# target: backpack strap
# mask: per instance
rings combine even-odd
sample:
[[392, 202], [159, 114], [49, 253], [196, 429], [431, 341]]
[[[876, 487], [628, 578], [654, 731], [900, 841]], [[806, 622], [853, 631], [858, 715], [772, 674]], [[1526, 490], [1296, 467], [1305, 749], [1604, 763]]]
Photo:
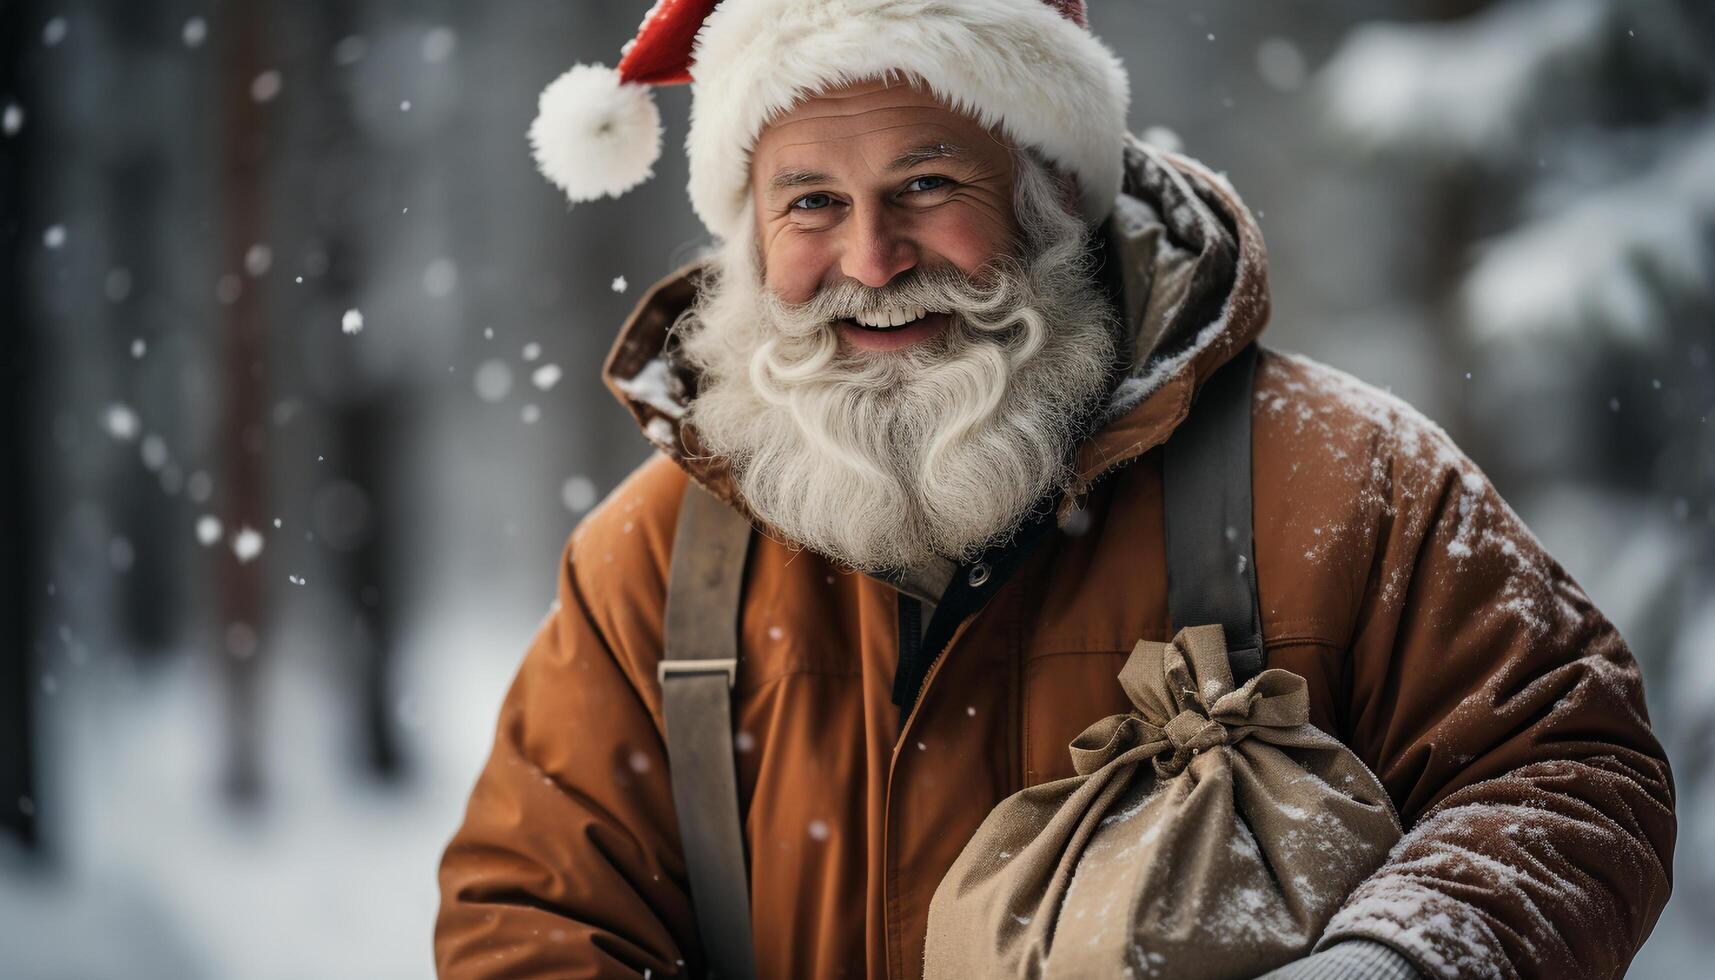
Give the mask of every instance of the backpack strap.
[[1174, 432], [1164, 447], [1163, 471], [1169, 608], [1174, 631], [1190, 626], [1219, 623], [1224, 627], [1229, 661], [1237, 686], [1261, 672], [1265, 662], [1254, 558], [1252, 495], [1252, 391], [1258, 348], [1254, 341], [1205, 382], [1187, 419]]
[[658, 665], [671, 784], [696, 917], [709, 974], [725, 980], [748, 980], [756, 975], [746, 852], [737, 782], [731, 705], [738, 664], [741, 593], [752, 530], [749, 520], [693, 482], [686, 485], [671, 557], [665, 617], [664, 657]]

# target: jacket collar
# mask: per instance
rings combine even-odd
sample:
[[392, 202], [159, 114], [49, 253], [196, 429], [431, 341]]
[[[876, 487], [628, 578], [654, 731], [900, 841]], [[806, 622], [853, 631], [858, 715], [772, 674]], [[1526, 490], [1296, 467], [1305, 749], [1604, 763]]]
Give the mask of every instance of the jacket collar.
[[[1125, 190], [1103, 228], [1103, 274], [1123, 315], [1122, 359], [1108, 403], [1097, 424], [1076, 450], [1079, 496], [1104, 475], [1162, 444], [1188, 413], [1197, 390], [1222, 365], [1261, 333], [1270, 315], [1266, 255], [1259, 227], [1230, 184], [1196, 161], [1127, 140]], [[650, 287], [622, 328], [603, 367], [603, 382], [638, 422], [647, 438], [719, 499], [750, 515], [737, 496], [726, 461], [702, 448], [694, 428], [685, 423], [686, 407], [696, 395], [696, 377], [666, 354], [669, 331], [694, 298], [706, 263], [698, 261], [679, 270]]]

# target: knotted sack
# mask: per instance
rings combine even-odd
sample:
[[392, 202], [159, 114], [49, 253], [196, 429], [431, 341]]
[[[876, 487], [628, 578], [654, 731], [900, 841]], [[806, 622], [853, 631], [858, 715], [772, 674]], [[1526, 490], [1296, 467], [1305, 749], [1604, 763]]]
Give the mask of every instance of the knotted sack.
[[1182, 629], [1171, 643], [1138, 642], [1118, 678], [1136, 710], [1092, 724], [1070, 744], [1076, 776], [1025, 789], [1001, 802], [981, 825], [938, 887], [929, 910], [924, 976], [928, 978], [1252, 977], [1306, 955], [1341, 902], [1378, 866], [1401, 833], [1391, 803], [1377, 779], [1349, 749], [1311, 725], [1305, 679], [1282, 669], [1268, 669], [1235, 690], [1220, 625]]

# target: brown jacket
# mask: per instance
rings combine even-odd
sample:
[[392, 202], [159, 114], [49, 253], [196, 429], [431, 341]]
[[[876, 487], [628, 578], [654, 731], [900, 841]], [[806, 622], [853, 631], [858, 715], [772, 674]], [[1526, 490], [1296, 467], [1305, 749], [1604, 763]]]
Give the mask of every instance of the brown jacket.
[[[1669, 769], [1648, 724], [1638, 670], [1622, 639], [1442, 431], [1402, 402], [1309, 359], [1265, 351], [1258, 368], [1254, 409], [1255, 552], [1268, 662], [1307, 678], [1314, 724], [1349, 744], [1383, 781], [1409, 834], [1332, 923], [1328, 935], [1374, 938], [1404, 952], [1428, 976], [1606, 977], [1621, 974], [1667, 900], [1674, 827]], [[735, 711], [759, 968], [763, 977], [918, 977], [930, 896], [967, 839], [997, 801], [1023, 787], [1072, 774], [1067, 744], [1092, 721], [1128, 708], [1115, 676], [1137, 639], [1169, 640], [1159, 447], [1186, 415], [1201, 382], [1264, 327], [1269, 306], [1260, 232], [1230, 188], [1194, 163], [1132, 147], [1126, 196], [1105, 231], [1108, 275], [1131, 329], [1130, 369], [1114, 393], [1112, 418], [1077, 451], [1084, 487], [1065, 501], [1060, 522], [989, 602], [960, 625], [905, 720], [889, 699], [898, 651], [896, 588], [759, 535], [747, 573]], [[690, 477], [731, 501], [730, 480], [678, 421], [687, 390], [658, 359], [669, 327], [696, 287], [687, 273], [655, 286], [623, 329], [606, 376], [660, 449], [574, 531], [560, 567], [558, 602], [533, 641], [501, 709], [494, 748], [442, 863], [436, 965], [447, 978], [700, 975], [700, 946], [668, 783], [656, 662], [661, 657], [664, 592], [680, 498]]]

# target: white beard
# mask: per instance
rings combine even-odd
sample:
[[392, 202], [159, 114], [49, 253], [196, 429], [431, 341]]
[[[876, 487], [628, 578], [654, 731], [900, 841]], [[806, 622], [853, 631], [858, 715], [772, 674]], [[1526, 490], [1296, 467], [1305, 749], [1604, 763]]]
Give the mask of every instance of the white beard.
[[[1057, 203], [1046, 167], [1020, 154], [1016, 207], [1025, 257], [991, 263], [976, 282], [952, 270], [913, 270], [879, 290], [843, 282], [794, 307], [781, 303], [762, 281], [754, 245], [747, 237], [724, 243], [697, 301], [674, 330], [701, 382], [687, 416], [706, 448], [728, 460], [740, 497], [756, 516], [784, 537], [854, 568], [877, 574], [917, 567], [934, 557], [965, 560], [1010, 536], [1051, 491], [1065, 490], [1075, 482], [1072, 451], [1109, 389], [1115, 356], [1116, 314], [1093, 278], [1083, 223]], [[954, 311], [943, 333], [898, 352], [841, 351], [834, 320], [863, 311], [912, 306]]]

